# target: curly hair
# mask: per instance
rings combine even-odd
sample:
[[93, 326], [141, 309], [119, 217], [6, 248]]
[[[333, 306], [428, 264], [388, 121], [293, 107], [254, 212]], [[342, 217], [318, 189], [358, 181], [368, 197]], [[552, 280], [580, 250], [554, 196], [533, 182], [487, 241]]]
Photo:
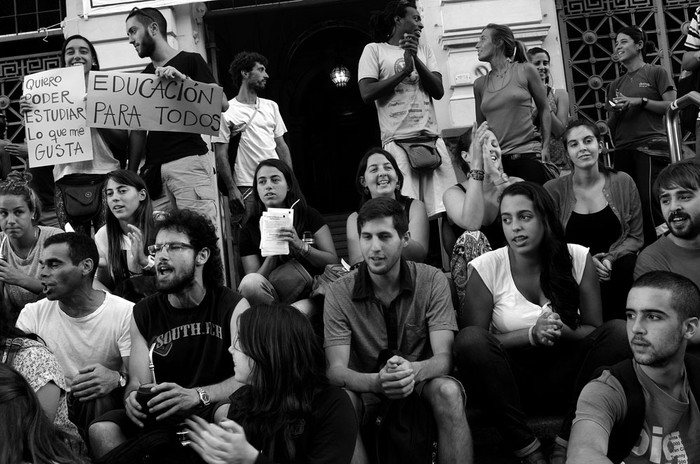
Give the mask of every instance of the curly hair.
[[32, 214], [32, 224], [36, 225], [41, 215], [41, 203], [37, 195], [30, 186], [30, 181], [33, 179], [31, 173], [27, 172], [12, 171], [7, 175], [6, 179], [0, 182], [0, 196], [5, 195], [12, 195], [22, 197], [27, 204], [28, 209]]
[[[141, 201], [132, 218], [132, 224], [139, 228], [142, 232], [144, 252], [148, 256], [147, 246], [153, 243], [154, 233], [153, 235], [154, 226], [152, 205], [146, 184], [139, 175], [131, 171], [120, 169], [108, 173], [104, 188], [110, 180], [119, 185], [133, 186], [136, 190], [145, 192], [145, 199]], [[108, 254], [109, 270], [115, 286], [130, 274], [122, 258], [122, 242], [124, 234], [119, 221], [110, 211], [106, 216], [106, 228], [108, 240]]]
[[385, 42], [390, 38], [394, 30], [394, 18], [397, 16], [404, 18], [409, 7], [416, 8], [416, 1], [408, 0], [390, 0], [386, 5], [383, 11], [377, 11], [373, 12], [370, 18], [370, 28], [372, 32], [372, 37], [375, 42]]
[[0, 423], [0, 461], [4, 464], [21, 464], [25, 462], [42, 463], [71, 464], [83, 462], [82, 458], [76, 457], [62, 440], [64, 434], [56, 429], [46, 416], [35, 393], [24, 377], [8, 365], [0, 363]]
[[311, 406], [314, 395], [319, 388], [327, 384], [325, 372], [325, 360], [320, 340], [316, 336], [308, 319], [294, 307], [287, 305], [256, 305], [242, 313], [239, 319], [239, 350], [253, 361], [247, 384], [239, 400], [232, 403], [229, 416], [239, 421], [254, 445], [259, 449], [268, 445], [277, 432], [281, 431], [290, 457], [295, 457], [295, 435], [299, 434], [299, 423], [312, 412]]
[[547, 191], [542, 186], [532, 182], [523, 181], [510, 185], [503, 192], [501, 199], [501, 205], [505, 197], [521, 195], [531, 200], [536, 214], [543, 225], [544, 233], [539, 246], [539, 255], [542, 268], [540, 275], [540, 286], [544, 295], [551, 301], [553, 309], [560, 315], [562, 321], [572, 329], [576, 329], [580, 323], [579, 307], [580, 303], [580, 295], [579, 286], [573, 275], [573, 261], [566, 241], [563, 227], [557, 215], [554, 201]]
[[205, 287], [215, 287], [222, 286], [224, 282], [223, 266], [215, 227], [209, 219], [197, 212], [186, 209], [179, 209], [171, 212], [158, 221], [157, 220], [154, 236], [158, 234], [161, 230], [171, 230], [186, 234], [190, 240], [190, 244], [194, 247], [195, 252], [198, 252], [204, 248], [208, 248], [210, 252], [209, 258], [205, 264], [203, 270], [203, 280]]
[[229, 74], [230, 74], [234, 85], [236, 89], [239, 89], [242, 83], [242, 77], [241, 72], [245, 71], [248, 72], [254, 68], [256, 62], [261, 64], [266, 67], [268, 66], [268, 59], [260, 53], [244, 51], [237, 53], [231, 63], [229, 69]]

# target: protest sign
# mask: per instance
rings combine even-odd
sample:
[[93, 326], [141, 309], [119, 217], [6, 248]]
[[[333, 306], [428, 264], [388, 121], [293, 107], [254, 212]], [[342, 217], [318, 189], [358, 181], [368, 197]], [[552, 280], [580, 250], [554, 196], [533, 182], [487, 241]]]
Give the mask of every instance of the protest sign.
[[83, 66], [53, 69], [25, 76], [23, 86], [23, 94], [33, 108], [25, 114], [26, 134], [25, 138], [28, 148], [28, 159], [29, 167], [35, 167], [93, 160], [91, 135], [86, 123], [85, 98], [85, 85]]
[[183, 132], [211, 135], [218, 135], [221, 117], [223, 89], [215, 84], [205, 84], [188, 79], [184, 80], [160, 78], [152, 74], [138, 74], [91, 71], [88, 80], [87, 104], [88, 126], [138, 130], [149, 130]]

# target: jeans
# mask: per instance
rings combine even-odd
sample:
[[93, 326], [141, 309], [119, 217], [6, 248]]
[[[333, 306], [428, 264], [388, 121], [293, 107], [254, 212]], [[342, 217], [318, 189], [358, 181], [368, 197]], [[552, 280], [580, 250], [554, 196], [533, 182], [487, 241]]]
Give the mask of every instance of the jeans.
[[652, 186], [661, 170], [670, 164], [669, 159], [651, 156], [633, 149], [615, 149], [615, 169], [625, 172], [633, 178], [639, 192], [643, 219], [644, 245], [648, 246], [656, 241], [658, 235], [656, 228], [665, 224], [658, 199], [653, 197]]
[[501, 435], [517, 457], [522, 457], [539, 448], [539, 442], [525, 422], [527, 414], [564, 414], [598, 367], [613, 364], [632, 355], [627, 340], [624, 321], [616, 320], [605, 323], [580, 341], [558, 341], [554, 347], [534, 346], [506, 349], [493, 334], [480, 327], [466, 327], [458, 333], [454, 346], [455, 361], [459, 374], [466, 388], [470, 404], [477, 404], [490, 413]]

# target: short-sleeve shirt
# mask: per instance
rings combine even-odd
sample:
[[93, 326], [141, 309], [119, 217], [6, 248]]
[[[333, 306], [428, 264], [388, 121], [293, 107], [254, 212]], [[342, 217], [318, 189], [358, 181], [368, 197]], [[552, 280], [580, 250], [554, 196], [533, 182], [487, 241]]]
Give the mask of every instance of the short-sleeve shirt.
[[235, 98], [229, 101], [229, 108], [223, 115], [218, 136], [212, 139], [212, 143], [229, 143], [231, 132], [231, 126], [246, 124], [239, 143], [235, 164], [232, 168], [235, 184], [240, 187], [249, 187], [254, 185], [254, 172], [260, 162], [265, 159], [278, 159], [275, 139], [284, 135], [287, 129], [281, 116], [277, 102], [259, 97], [256, 104], [244, 104]]
[[[414, 69], [410, 76], [405, 77], [395, 88], [392, 94], [375, 100], [381, 133], [382, 144], [385, 145], [395, 139], [403, 139], [423, 135], [439, 135], [435, 113], [431, 98], [422, 85], [418, 72]], [[401, 47], [384, 43], [370, 43], [365, 46], [358, 65], [358, 81], [368, 78], [380, 81], [390, 78], [404, 69], [404, 51]], [[420, 44], [417, 53], [418, 58], [424, 63], [430, 72], [439, 72], [438, 64], [431, 49], [424, 44]]]
[[[36, 244], [27, 257], [23, 259], [16, 254], [12, 248], [4, 232], [0, 232], [0, 243], [2, 246], [0, 249], [0, 254], [7, 263], [23, 273], [31, 277], [39, 278], [41, 256], [43, 252], [45, 240], [49, 237], [64, 232], [60, 229], [53, 227], [38, 226], [39, 232]], [[18, 285], [12, 285], [5, 283], [2, 297], [7, 311], [8, 309], [13, 322], [17, 317], [22, 308], [28, 303], [34, 302], [44, 296], [41, 294], [36, 294]]]
[[[256, 255], [261, 261], [263, 260], [260, 249], [261, 235], [259, 222], [254, 219], [256, 218], [251, 218], [242, 229], [240, 237], [240, 254], [242, 257]], [[317, 210], [308, 206], [305, 209], [305, 217], [300, 223], [304, 225], [303, 230], [296, 230], [300, 238], [306, 230], [314, 234], [326, 224], [321, 215]], [[324, 272], [324, 268], [316, 267], [303, 257], [299, 256], [297, 261], [312, 275], [319, 275]]]
[[349, 368], [362, 373], [376, 372], [377, 358], [381, 351], [388, 348], [388, 337], [384, 315], [384, 311], [395, 310], [397, 323], [397, 348], [408, 361], [421, 361], [433, 356], [429, 338], [430, 332], [442, 330], [457, 331], [455, 313], [447, 280], [442, 272], [431, 266], [401, 259], [400, 278], [400, 293], [388, 309], [374, 294], [370, 275], [365, 263], [361, 264], [358, 269], [344, 276], [334, 283], [326, 296], [324, 310], [324, 347], [350, 345]]
[[[670, 90], [674, 90], [673, 82], [664, 68], [656, 65], [645, 64], [635, 72], [628, 72], [614, 80], [607, 89], [607, 100], [611, 101], [616, 97], [616, 90], [628, 97], [645, 97], [650, 100], [661, 101], [664, 93]], [[617, 115], [613, 136], [616, 148], [629, 148], [658, 137], [666, 137], [666, 131], [663, 121], [663, 115], [654, 113], [636, 105]]]
[[227, 350], [231, 345], [231, 320], [235, 308], [242, 299], [241, 295], [226, 287], [208, 288], [205, 296], [198, 306], [190, 308], [175, 308], [168, 301], [167, 295], [160, 293], [150, 296], [138, 302], [134, 308], [134, 319], [137, 327], [149, 347], [155, 343], [153, 361], [158, 382], [173, 382], [185, 388], [216, 384], [234, 375], [232, 358]]
[[686, 50], [691, 51], [696, 51], [700, 50], [700, 5], [695, 11], [691, 20], [686, 38], [685, 45]]
[[106, 292], [104, 302], [92, 313], [83, 317], [70, 317], [60, 308], [57, 300], [51, 301], [46, 299], [26, 305], [19, 316], [16, 326], [25, 332], [35, 334], [42, 338], [61, 364], [69, 391], [73, 380], [80, 369], [90, 364], [101, 364], [111, 370], [120, 370], [123, 364], [122, 358], [130, 356], [131, 342], [129, 331], [130, 320], [132, 313], [133, 303]]
[[[659, 463], [663, 464], [692, 463], [700, 461], [700, 413], [697, 402], [690, 389], [685, 374], [680, 398], [676, 399], [669, 395], [657, 385], [634, 362], [634, 369], [642, 388], [645, 400], [645, 413], [644, 424], [636, 445], [624, 460], [625, 464]], [[576, 415], [573, 423], [585, 420], [594, 422], [610, 434], [615, 424], [623, 421], [627, 413], [628, 406], [622, 385], [609, 371], [604, 371], [600, 377], [588, 383], [583, 389], [578, 401]]]
[[[146, 144], [146, 164], [161, 164], [173, 161], [189, 156], [206, 154], [208, 150], [207, 145], [199, 134], [179, 132], [157, 131], [149, 131]], [[195, 81], [206, 83], [216, 83], [214, 77], [208, 65], [198, 53], [181, 51], [163, 66], [173, 67]], [[155, 74], [155, 67], [151, 62], [142, 73]]]
[[700, 249], [683, 248], [677, 245], [667, 236], [663, 236], [643, 250], [638, 257], [634, 272], [634, 278], [636, 279], [647, 272], [660, 270], [663, 271], [670, 271], [684, 276], [691, 280], [700, 287]]
[[69, 419], [66, 398], [66, 382], [60, 365], [56, 358], [46, 346], [30, 339], [22, 339], [22, 348], [17, 351], [11, 366], [20, 373], [28, 382], [35, 393], [50, 382], [54, 383], [60, 390], [60, 396], [54, 422], [55, 426], [67, 434], [72, 442], [82, 444], [82, 440], [75, 425]]
[[[471, 276], [471, 270], [477, 270], [485, 285], [492, 295], [494, 304], [490, 328], [491, 333], [502, 334], [531, 327], [545, 311], [551, 311], [549, 301], [541, 306], [531, 302], [524, 297], [517, 288], [513, 279], [508, 254], [508, 246], [484, 254], [472, 260], [468, 266], [468, 275]], [[581, 282], [585, 268], [589, 248], [574, 244], [568, 244], [568, 249], [573, 261], [572, 273], [577, 283]]]

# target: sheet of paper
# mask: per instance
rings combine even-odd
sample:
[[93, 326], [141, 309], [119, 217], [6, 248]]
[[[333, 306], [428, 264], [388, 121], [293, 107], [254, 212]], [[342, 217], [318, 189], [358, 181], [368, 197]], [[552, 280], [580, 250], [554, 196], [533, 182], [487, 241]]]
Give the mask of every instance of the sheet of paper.
[[268, 208], [268, 210], [264, 211], [260, 219], [260, 223], [261, 239], [260, 243], [261, 255], [264, 257], [278, 255], [289, 255], [289, 246], [288, 242], [279, 240], [279, 229], [285, 227], [293, 227], [293, 217], [294, 213], [292, 209], [280, 208]]

